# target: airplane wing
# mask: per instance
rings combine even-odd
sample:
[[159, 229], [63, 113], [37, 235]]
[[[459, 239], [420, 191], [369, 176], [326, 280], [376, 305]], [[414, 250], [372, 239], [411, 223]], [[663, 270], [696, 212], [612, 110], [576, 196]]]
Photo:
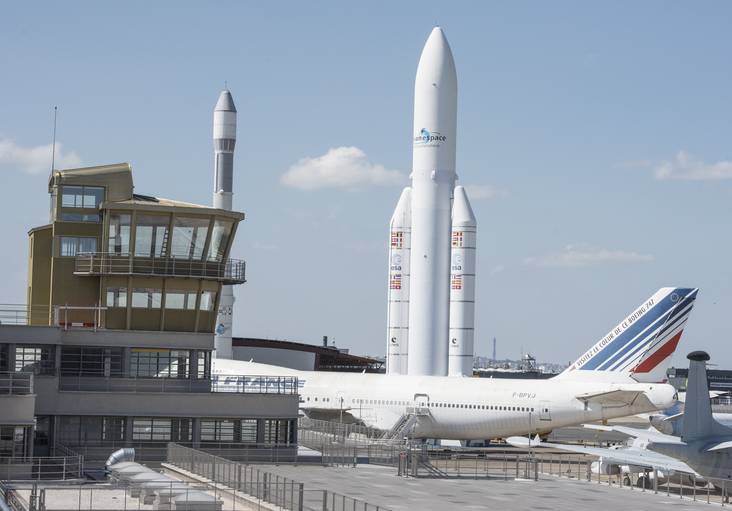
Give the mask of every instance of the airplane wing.
[[695, 474], [694, 470], [685, 463], [665, 455], [648, 450], [630, 447], [614, 449], [576, 445], [529, 441], [526, 437], [509, 437], [506, 441], [513, 446], [525, 448], [529, 447], [552, 448], [565, 451], [602, 457], [603, 461], [611, 464], [640, 466], [660, 470], [666, 473], [671, 471]]
[[725, 441], [721, 442], [715, 443], [710, 446], [706, 447], [706, 452], [711, 452], [723, 450], [732, 448], [732, 441]]
[[649, 442], [664, 443], [683, 443], [679, 437], [668, 435], [652, 429], [641, 429], [622, 426], [611, 426], [613, 430], [635, 438], [643, 439]]
[[638, 398], [644, 394], [643, 391], [615, 390], [611, 391], [588, 393], [577, 395], [576, 398], [581, 401], [598, 403], [602, 405], [615, 406], [631, 406]]

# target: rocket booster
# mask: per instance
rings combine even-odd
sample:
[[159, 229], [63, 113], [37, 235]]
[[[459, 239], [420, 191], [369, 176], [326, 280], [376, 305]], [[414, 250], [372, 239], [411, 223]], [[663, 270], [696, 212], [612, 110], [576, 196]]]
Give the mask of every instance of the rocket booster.
[[456, 185], [454, 192], [452, 223], [451, 248], [450, 300], [449, 315], [449, 376], [472, 376], [473, 370], [474, 342], [476, 258], [476, 239], [477, 223], [464, 188]]
[[411, 188], [405, 187], [402, 193], [390, 223], [389, 261], [388, 308], [387, 328], [386, 369], [387, 374], [407, 374], [408, 346], [409, 297], [410, 279], [411, 217]]
[[450, 247], [448, 243], [451, 232], [451, 197], [455, 181], [457, 93], [457, 78], [452, 52], [441, 28], [434, 27], [422, 51], [415, 80], [412, 189], [412, 229], [411, 238], [408, 371], [410, 375], [426, 375], [445, 376], [448, 371], [449, 295]]
[[[220, 209], [231, 210], [233, 194], [233, 159], [236, 140], [237, 112], [231, 94], [228, 90], [223, 90], [220, 95], [214, 110], [213, 123], [213, 136], [215, 156], [214, 177], [213, 206]], [[234, 296], [232, 286], [226, 285], [222, 287], [216, 321], [215, 334], [215, 348], [217, 358], [233, 359], [232, 342], [232, 331]]]

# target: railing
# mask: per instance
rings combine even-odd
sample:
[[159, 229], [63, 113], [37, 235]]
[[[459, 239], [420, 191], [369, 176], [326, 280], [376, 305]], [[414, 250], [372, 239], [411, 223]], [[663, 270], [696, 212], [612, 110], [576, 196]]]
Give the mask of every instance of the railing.
[[[192, 442], [175, 442], [179, 445], [192, 448], [233, 461], [246, 464], [254, 463], [281, 464], [292, 464], [298, 462], [297, 444], [257, 443], [201, 441], [194, 446]], [[122, 440], [92, 441], [85, 441], [81, 443], [65, 440], [63, 447], [83, 456], [85, 466], [88, 470], [97, 471], [103, 468], [106, 461], [111, 453], [121, 448], [135, 448], [135, 460], [151, 467], [157, 467], [166, 460], [168, 441], [126, 441]], [[62, 445], [58, 441], [55, 445], [57, 455], [64, 452], [58, 448]]]
[[[25, 304], [0, 304], [0, 324], [5, 325], [25, 325], [29, 324], [32, 311], [32, 307]], [[46, 307], [46, 313], [48, 310]]]
[[378, 441], [383, 435], [384, 431], [368, 426], [356, 424], [338, 423], [340, 422], [312, 419], [305, 417], [301, 417], [298, 422], [298, 428], [301, 430], [309, 430], [331, 435], [335, 438], [343, 438], [358, 442], [369, 441], [369, 442]]
[[245, 261], [233, 259], [218, 261], [186, 259], [173, 257], [142, 257], [131, 254], [120, 254], [101, 252], [81, 253], [76, 255], [74, 274], [79, 275], [97, 276], [102, 275], [130, 275], [172, 277], [187, 277], [218, 281], [224, 284], [240, 284], [245, 282]]
[[297, 377], [283, 376], [275, 376], [227, 375], [213, 375], [212, 380], [212, 392], [219, 392], [273, 394], [289, 394], [293, 395], [298, 393], [299, 385], [299, 381]]
[[158, 392], [185, 393], [219, 393], [296, 395], [298, 391], [298, 381], [297, 377], [232, 375], [228, 376], [215, 376], [211, 379], [171, 378], [161, 377], [102, 377], [61, 375], [59, 379], [59, 391], [94, 392], [131, 392], [135, 393]]
[[168, 447], [167, 464], [199, 477], [205, 482], [210, 481], [222, 489], [227, 488], [235, 499], [238, 495], [253, 504], [268, 503], [283, 509], [294, 510], [351, 511], [388, 511], [386, 508], [324, 489], [309, 489], [302, 483], [271, 472], [233, 461], [198, 450], [171, 443]]
[[33, 394], [33, 374], [26, 372], [0, 372], [0, 395], [26, 395]]
[[76, 454], [71, 454], [64, 456], [42, 457], [22, 457], [0, 458], [0, 480], [58, 480], [77, 479], [83, 477], [84, 467], [84, 461], [83, 456]]
[[90, 328], [96, 331], [100, 326], [102, 322], [102, 312], [107, 310], [107, 307], [99, 306], [82, 306], [54, 305], [53, 310], [53, 324], [66, 330], [70, 328]]
[[51, 307], [44, 305], [16, 304], [0, 304], [0, 325], [52, 325], [66, 329], [79, 327], [96, 329], [100, 327], [102, 314], [106, 307], [97, 306], [55, 305]]

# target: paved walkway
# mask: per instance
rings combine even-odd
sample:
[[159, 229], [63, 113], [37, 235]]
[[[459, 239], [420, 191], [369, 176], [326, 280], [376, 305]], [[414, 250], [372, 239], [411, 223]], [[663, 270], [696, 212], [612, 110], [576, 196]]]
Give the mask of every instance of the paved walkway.
[[667, 511], [671, 508], [680, 511], [699, 511], [703, 507], [708, 510], [720, 508], [719, 504], [708, 504], [679, 498], [636, 489], [621, 488], [544, 476], [538, 482], [530, 481], [498, 480], [403, 478], [397, 477], [393, 468], [370, 465], [360, 465], [356, 468], [342, 467], [267, 465], [262, 469], [305, 483], [305, 489], [326, 489], [398, 511], [404, 510], [497, 509], [502, 511], [515, 510], [550, 510], [585, 511], [589, 509], [604, 510], [622, 509], [634, 511]]

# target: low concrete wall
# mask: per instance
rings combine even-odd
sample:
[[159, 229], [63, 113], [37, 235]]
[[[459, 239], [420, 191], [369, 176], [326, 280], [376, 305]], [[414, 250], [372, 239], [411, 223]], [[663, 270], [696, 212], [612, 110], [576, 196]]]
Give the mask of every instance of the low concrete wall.
[[298, 414], [298, 396], [286, 394], [195, 393], [155, 392], [94, 392], [58, 391], [58, 377], [37, 377], [35, 383], [37, 396], [36, 401], [36, 415], [85, 415], [187, 417], [201, 417], [222, 418], [235, 417], [258, 418], [296, 418]]
[[32, 425], [34, 422], [36, 395], [32, 394], [22, 395], [0, 395], [0, 425]]

